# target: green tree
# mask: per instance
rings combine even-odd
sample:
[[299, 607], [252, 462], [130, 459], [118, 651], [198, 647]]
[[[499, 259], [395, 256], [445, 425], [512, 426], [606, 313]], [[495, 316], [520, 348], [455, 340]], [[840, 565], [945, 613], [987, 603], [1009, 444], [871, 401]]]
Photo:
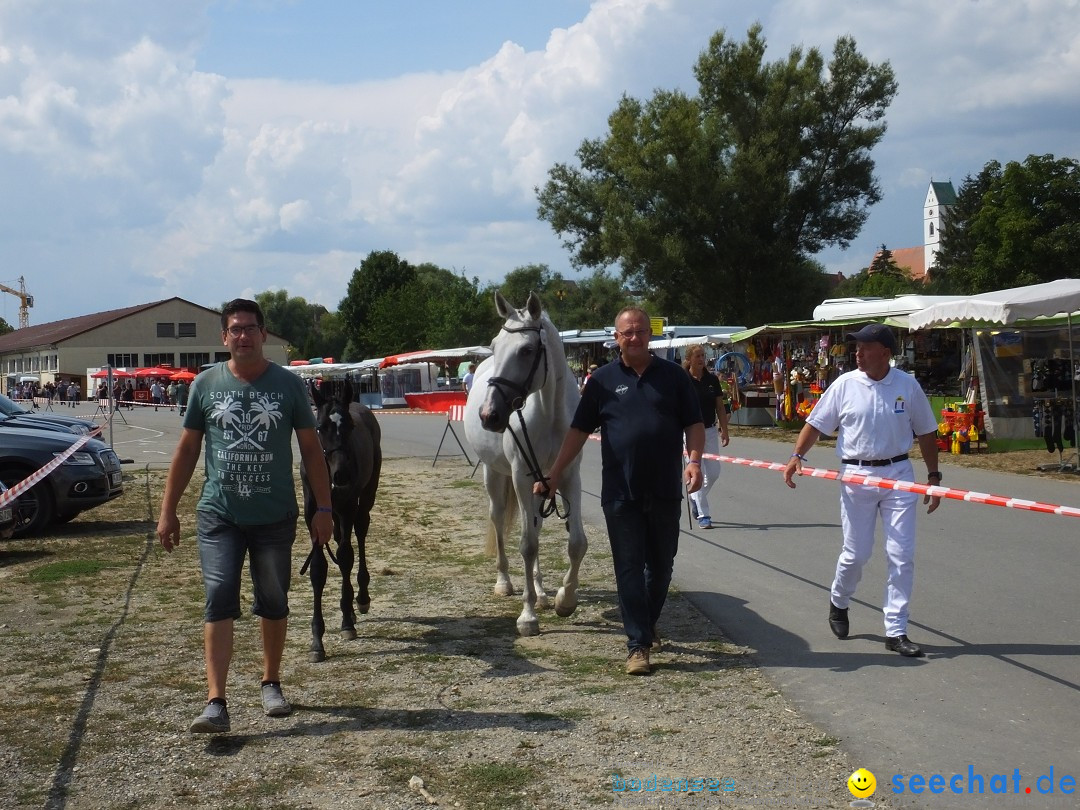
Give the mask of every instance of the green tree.
[[261, 292], [254, 297], [263, 311], [267, 329], [287, 339], [289, 344], [289, 360], [315, 356], [301, 353], [307, 351], [307, 345], [314, 330], [318, 309], [325, 311], [325, 308], [311, 305], [303, 297], [290, 297], [285, 290]]
[[989, 162], [976, 178], [966, 178], [958, 195], [957, 204], [942, 231], [941, 246], [935, 271], [942, 274], [942, 290], [962, 294], [972, 294], [1076, 276], [1080, 271], [1077, 247], [1080, 243], [1080, 163], [1073, 159], [1056, 159], [1051, 155], [1030, 155], [1023, 163], [1011, 162], [1002, 169], [996, 161]]
[[869, 152], [885, 133], [884, 113], [898, 89], [889, 64], [869, 64], [849, 37], [838, 38], [828, 66], [817, 49], [793, 49], [786, 59], [766, 65], [760, 25], [754, 25], [743, 44], [727, 41], [723, 32], [716, 33], [694, 67], [700, 90], [697, 98], [660, 89], [646, 104], [625, 96], [609, 118], [607, 138], [584, 141], [577, 151], [580, 169], [557, 163], [539, 194], [539, 215], [562, 237], [576, 267], [619, 265], [624, 279], [644, 292], [658, 313], [693, 322], [754, 323], [796, 316], [806, 308], [806, 296], [827, 287], [810, 257], [829, 245], [847, 246], [865, 223], [868, 206], [880, 199]]
[[971, 229], [972, 224], [982, 205], [983, 197], [1000, 178], [1002, 170], [999, 161], [989, 161], [977, 176], [968, 175], [961, 184], [954, 205], [942, 210], [939, 250], [930, 273], [930, 284], [936, 293], [948, 293], [958, 288], [964, 269], [972, 267], [978, 242]]
[[429, 263], [413, 266], [392, 252], [371, 253], [354, 272], [346, 296], [340, 304], [341, 327], [347, 341], [343, 355], [350, 361], [426, 348], [450, 348], [469, 345], [487, 345], [498, 326], [493, 303], [482, 295], [475, 277], [471, 282], [463, 276]]
[[545, 264], [532, 264], [519, 267], [508, 273], [501, 283], [488, 285], [482, 294], [487, 306], [494, 312], [491, 302], [494, 291], [498, 289], [513, 306], [523, 306], [530, 292], [535, 291], [539, 296], [550, 319], [559, 330], [601, 328], [612, 323], [617, 312], [632, 301], [621, 281], [602, 269], [581, 280], [568, 279], [558, 272], [554, 272]]
[[372, 313], [381, 297], [407, 286], [415, 279], [416, 270], [392, 251], [377, 251], [369, 254], [354, 271], [347, 288], [346, 294], [339, 304], [338, 308], [348, 341], [350, 356], [362, 358], [379, 356], [380, 346], [376, 333], [383, 335], [382, 326], [374, 327], [370, 324]]
[[9, 324], [4, 318], [0, 318], [0, 335], [6, 334], [14, 331], [14, 327]]
[[338, 362], [342, 361], [347, 340], [342, 321], [339, 313], [329, 312], [320, 305], [313, 305], [313, 317], [315, 324], [305, 343], [301, 352], [301, 357], [306, 358], [320, 357], [331, 358]]
[[897, 264], [891, 250], [883, 243], [868, 268], [840, 283], [832, 293], [832, 297], [879, 297], [886, 298], [925, 291], [922, 281], [914, 281], [907, 272]]

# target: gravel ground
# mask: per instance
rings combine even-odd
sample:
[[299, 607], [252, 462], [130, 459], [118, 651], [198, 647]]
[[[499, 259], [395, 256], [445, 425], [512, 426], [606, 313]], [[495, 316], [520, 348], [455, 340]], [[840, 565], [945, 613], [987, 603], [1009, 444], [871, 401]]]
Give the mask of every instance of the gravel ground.
[[[855, 766], [834, 740], [802, 719], [741, 649], [675, 591], [660, 623], [665, 645], [651, 677], [628, 677], [623, 672], [624, 646], [605, 534], [591, 525], [578, 611], [566, 620], [542, 611], [540, 636], [522, 639], [514, 631], [519, 599], [494, 597], [493, 560], [483, 554], [486, 497], [467, 464], [450, 461], [432, 469], [427, 459], [388, 460], [369, 540], [373, 603], [354, 642], [329, 636], [326, 663], [307, 662], [310, 589], [297, 579], [283, 679], [296, 711], [289, 718], [267, 719], [258, 704], [258, 639], [254, 622], [238, 621], [236, 653], [230, 679], [231, 734], [211, 738], [186, 732], [202, 701], [201, 592], [194, 542], [189, 538], [171, 557], [161, 552], [151, 534], [162, 475], [132, 477], [123, 498], [76, 520], [48, 539], [0, 543], [0, 696], [6, 709], [0, 719], [0, 806], [7, 808], [384, 808], [795, 807], [845, 807], [851, 799], [844, 782]], [[542, 557], [550, 591], [565, 570], [565, 529], [549, 521], [542, 538]], [[656, 790], [620, 791], [638, 779], [647, 789], [655, 776]], [[693, 795], [681, 790], [697, 778], [705, 789]], [[520, 559], [512, 556], [512, 575], [520, 586]]]

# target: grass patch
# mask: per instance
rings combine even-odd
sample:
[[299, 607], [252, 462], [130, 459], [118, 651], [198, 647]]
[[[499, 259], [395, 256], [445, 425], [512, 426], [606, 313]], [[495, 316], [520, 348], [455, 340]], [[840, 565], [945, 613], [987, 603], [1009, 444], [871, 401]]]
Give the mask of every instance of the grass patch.
[[39, 583], [53, 583], [76, 577], [92, 576], [111, 568], [118, 568], [120, 564], [98, 559], [73, 559], [46, 564], [32, 570], [27, 577], [29, 581]]
[[525, 806], [526, 797], [522, 791], [535, 779], [535, 771], [530, 767], [500, 763], [484, 763], [473, 765], [466, 765], [458, 771], [458, 781], [465, 790], [468, 797], [484, 796], [484, 808], [508, 808]]

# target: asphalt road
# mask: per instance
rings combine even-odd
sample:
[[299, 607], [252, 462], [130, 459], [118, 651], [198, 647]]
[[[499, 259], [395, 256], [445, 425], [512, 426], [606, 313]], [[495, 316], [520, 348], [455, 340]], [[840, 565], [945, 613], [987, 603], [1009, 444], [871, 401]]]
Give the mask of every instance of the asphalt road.
[[[920, 515], [916, 584], [909, 635], [928, 652], [924, 659], [906, 659], [885, 650], [880, 605], [885, 575], [880, 546], [868, 567], [851, 609], [852, 635], [845, 642], [833, 638], [826, 625], [828, 591], [840, 542], [837, 483], [803, 478], [794, 492], [785, 487], [779, 473], [726, 464], [711, 497], [715, 530], [685, 529], [676, 566], [675, 584], [735, 641], [752, 649], [759, 664], [798, 709], [877, 776], [879, 796], [901, 807], [1080, 807], [1080, 786], [1069, 786], [1068, 777], [1080, 782], [1080, 587], [1080, 522], [1074, 519], [946, 500], [934, 515]], [[443, 446], [437, 463], [468, 466], [443, 416], [381, 412], [384, 455], [433, 458], [442, 437]], [[947, 456], [941, 464], [947, 486], [1080, 507], [1080, 484], [949, 466]], [[125, 412], [128, 424], [114, 423], [114, 447], [138, 466], [166, 464], [180, 423], [176, 413]], [[589, 441], [583, 454], [584, 519], [598, 528], [604, 526], [599, 504], [599, 446]], [[767, 441], [737, 438], [726, 452], [748, 458], [786, 460], [791, 447]], [[812, 465], [836, 467], [831, 449], [818, 448], [811, 457]], [[928, 781], [921, 794], [912, 794], [914, 774]], [[466, 443], [460, 423], [455, 435]], [[939, 773], [944, 782], [928, 782]]]

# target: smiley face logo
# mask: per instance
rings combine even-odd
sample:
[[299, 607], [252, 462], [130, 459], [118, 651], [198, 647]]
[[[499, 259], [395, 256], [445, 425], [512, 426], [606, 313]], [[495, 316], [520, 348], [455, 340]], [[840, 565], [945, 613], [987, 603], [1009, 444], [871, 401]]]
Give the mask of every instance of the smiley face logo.
[[857, 798], [862, 799], [872, 796], [876, 789], [876, 779], [872, 772], [864, 768], [860, 768], [850, 775], [847, 782], [850, 793]]

